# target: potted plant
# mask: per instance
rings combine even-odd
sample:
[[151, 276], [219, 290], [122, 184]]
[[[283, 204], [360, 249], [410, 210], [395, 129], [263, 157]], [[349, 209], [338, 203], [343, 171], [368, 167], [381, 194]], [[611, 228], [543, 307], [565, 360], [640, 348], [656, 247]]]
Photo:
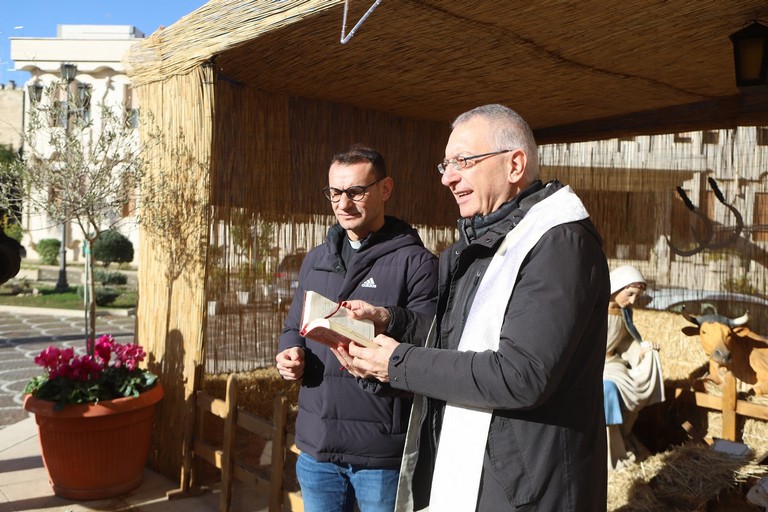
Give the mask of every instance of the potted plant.
[[222, 267], [216, 266], [211, 269], [208, 279], [208, 315], [213, 316], [222, 312], [224, 301], [224, 297], [227, 291], [228, 279], [228, 274], [226, 269]]
[[104, 335], [94, 342], [87, 342], [87, 355], [76, 355], [73, 348], [47, 347], [34, 360], [45, 369], [44, 374], [33, 378], [26, 386], [24, 408], [35, 415], [43, 459], [54, 493], [65, 498], [80, 500], [99, 499], [117, 496], [133, 490], [140, 485], [149, 451], [155, 407], [164, 394], [155, 374], [138, 366], [147, 355], [138, 344], [117, 344], [112, 336]]
[[240, 288], [237, 294], [239, 304], [246, 305], [251, 302], [251, 293], [255, 285], [256, 277], [256, 271], [250, 265], [245, 265], [240, 268], [239, 273]]

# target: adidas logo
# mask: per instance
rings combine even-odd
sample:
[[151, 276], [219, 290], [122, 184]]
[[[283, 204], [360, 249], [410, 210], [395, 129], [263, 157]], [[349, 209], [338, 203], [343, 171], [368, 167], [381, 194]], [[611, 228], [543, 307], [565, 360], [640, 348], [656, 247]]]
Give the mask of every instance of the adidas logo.
[[371, 277], [370, 277], [361, 284], [360, 286], [364, 288], [377, 288], [377, 286], [373, 278]]

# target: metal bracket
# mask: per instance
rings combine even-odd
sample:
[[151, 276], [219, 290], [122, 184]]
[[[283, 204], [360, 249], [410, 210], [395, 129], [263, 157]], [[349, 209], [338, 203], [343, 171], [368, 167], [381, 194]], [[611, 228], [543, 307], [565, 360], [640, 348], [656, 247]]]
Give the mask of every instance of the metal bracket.
[[373, 4], [354, 26], [348, 34], [346, 34], [346, 30], [348, 6], [349, 0], [345, 0], [344, 5], [341, 37], [340, 40], [341, 44], [345, 44], [353, 37], [357, 30], [365, 21], [381, 2], [381, 0], [376, 0]]

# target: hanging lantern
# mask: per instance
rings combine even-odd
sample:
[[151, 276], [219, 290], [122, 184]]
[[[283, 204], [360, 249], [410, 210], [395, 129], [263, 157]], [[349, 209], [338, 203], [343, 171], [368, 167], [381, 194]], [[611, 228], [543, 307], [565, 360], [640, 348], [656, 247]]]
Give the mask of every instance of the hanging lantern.
[[42, 98], [43, 91], [44, 89], [43, 85], [39, 82], [35, 82], [35, 83], [29, 86], [29, 93], [33, 104], [39, 103]]
[[743, 29], [729, 36], [733, 44], [736, 79], [736, 83], [739, 88], [768, 85], [768, 27], [755, 21]]
[[75, 64], [67, 63], [61, 63], [61, 71], [62, 79], [68, 83], [72, 82], [75, 78], [77, 73], [77, 67]]

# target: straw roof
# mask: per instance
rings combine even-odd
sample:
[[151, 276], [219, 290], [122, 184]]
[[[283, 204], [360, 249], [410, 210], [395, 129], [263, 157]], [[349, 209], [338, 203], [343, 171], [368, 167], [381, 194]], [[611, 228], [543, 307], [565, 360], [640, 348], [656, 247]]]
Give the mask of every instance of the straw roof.
[[[669, 0], [662, 2], [615, 0], [500, 2], [493, 0], [385, 0], [372, 13], [347, 44], [340, 44], [344, 3], [340, 0], [214, 0], [133, 47], [126, 60], [134, 81], [141, 84], [184, 72], [214, 57], [219, 76], [241, 84], [283, 94], [342, 103], [404, 117], [444, 122], [470, 107], [489, 102], [500, 102], [516, 108], [532, 125], [540, 142], [585, 140], [640, 133], [677, 132], [742, 124], [764, 124], [768, 101], [765, 94], [740, 95], [735, 83], [732, 45], [728, 37], [759, 16], [768, 17], [768, 4], [763, 0]], [[372, 5], [372, 0], [350, 0], [346, 33]]]

